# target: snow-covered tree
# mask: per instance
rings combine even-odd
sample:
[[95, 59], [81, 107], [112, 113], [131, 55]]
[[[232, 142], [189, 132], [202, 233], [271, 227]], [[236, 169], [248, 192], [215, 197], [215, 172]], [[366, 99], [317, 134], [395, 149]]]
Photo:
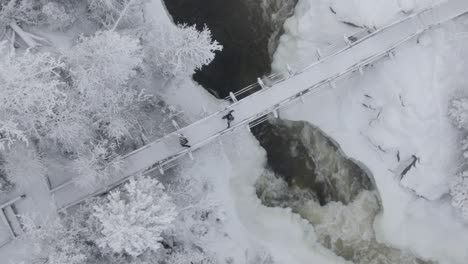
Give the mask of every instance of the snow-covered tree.
[[[453, 207], [457, 209], [461, 214], [464, 219], [468, 221], [468, 170], [466, 170], [466, 166], [468, 163], [468, 138], [461, 140], [460, 149], [463, 154], [463, 165], [464, 169], [460, 172], [456, 174], [450, 186], [450, 193], [452, 197], [452, 203]], [[468, 96], [463, 98], [456, 98], [452, 100], [449, 111], [449, 115], [453, 122], [455, 126], [465, 132], [468, 132]]]
[[47, 53], [33, 53], [28, 51], [21, 56], [8, 57], [0, 61], [0, 150], [10, 146], [17, 141], [27, 142], [30, 137], [40, 138], [45, 136], [45, 129], [50, 121], [58, 115], [57, 108], [64, 105], [66, 101], [66, 94], [64, 90], [65, 85], [61, 80], [57, 72], [64, 65], [61, 60]]
[[450, 191], [452, 198], [452, 206], [457, 209], [460, 213], [463, 219], [468, 220], [468, 174], [465, 172], [461, 174], [456, 176], [456, 177], [453, 181], [450, 186]]
[[108, 248], [115, 253], [126, 254], [136, 257], [148, 250], [155, 251], [160, 248], [160, 243], [162, 240], [162, 234], [170, 225], [175, 218], [177, 214], [175, 207], [171, 201], [170, 197], [165, 193], [163, 185], [155, 179], [141, 176], [135, 179], [132, 179], [120, 189], [110, 192], [107, 197], [107, 203], [99, 204], [94, 207], [94, 216], [102, 223], [101, 238], [97, 240], [97, 244], [103, 249]]
[[174, 248], [171, 253], [166, 255], [166, 263], [175, 264], [184, 264], [188, 263], [195, 264], [214, 264], [215, 262], [209, 255], [200, 248], [192, 246], [192, 247], [185, 246], [179, 247]]
[[108, 88], [118, 89], [127, 82], [130, 78], [136, 74], [136, 68], [141, 64], [142, 60], [141, 48], [138, 40], [128, 36], [123, 36], [114, 31], [100, 31], [89, 37], [81, 36], [77, 45], [73, 47], [66, 53], [67, 59], [72, 66], [72, 71], [80, 91], [89, 94], [89, 96], [99, 95], [101, 89]]
[[460, 129], [468, 129], [468, 97], [464, 97], [462, 98], [456, 98], [452, 100], [451, 105], [449, 111], [449, 115], [453, 121], [454, 124]]
[[72, 164], [72, 169], [76, 171], [78, 175], [75, 182], [79, 186], [85, 188], [95, 186], [96, 184], [104, 182], [114, 176], [119, 174], [121, 169], [122, 161], [116, 157], [118, 157], [115, 151], [116, 144], [107, 140], [102, 140], [96, 143], [90, 143], [86, 148], [79, 150]]
[[3, 157], [1, 155], [0, 158], [0, 194], [7, 192], [13, 189], [13, 185], [9, 179], [11, 178], [7, 175], [7, 174], [4, 169], [5, 161]]
[[33, 179], [37, 177], [45, 177], [46, 173], [45, 167], [39, 154], [36, 149], [23, 143], [19, 143], [6, 150], [2, 152], [3, 160], [4, 161], [1, 168], [2, 172], [7, 176], [9, 181], [23, 186], [30, 182], [32, 178]]
[[118, 140], [122, 136], [132, 137], [130, 131], [138, 126], [138, 116], [140, 106], [150, 101], [150, 97], [128, 84], [129, 80], [137, 74], [137, 68], [142, 64], [142, 54], [140, 45], [138, 40], [127, 36], [123, 36], [113, 31], [98, 32], [94, 35], [89, 37], [81, 37], [78, 44], [67, 53], [67, 60], [71, 65], [71, 69], [79, 94], [81, 112], [86, 112], [95, 125], [95, 130], [99, 130], [109, 137]]
[[68, 99], [66, 104], [57, 109], [55, 116], [51, 117], [45, 130], [46, 130], [45, 134], [48, 140], [48, 141], [41, 145], [47, 144], [46, 148], [50, 147], [51, 144], [66, 152], [77, 152], [87, 148], [86, 144], [93, 141], [95, 133], [92, 129], [92, 123], [90, 119], [86, 114], [86, 111], [82, 111], [80, 108], [81, 104], [74, 101], [72, 97]]
[[31, 245], [34, 251], [33, 254], [35, 259], [41, 259], [43, 263], [52, 264], [81, 264], [86, 263], [90, 256], [90, 244], [84, 243], [86, 242], [80, 235], [80, 230], [67, 225], [66, 222], [56, 216], [46, 219], [38, 220], [37, 217], [27, 216], [21, 216], [22, 224], [25, 234], [22, 238]]
[[66, 9], [64, 5], [58, 2], [48, 2], [42, 6], [41, 10], [42, 14], [45, 18], [46, 24], [52, 29], [59, 30], [63, 30], [72, 25], [76, 18], [72, 14], [67, 13]]
[[148, 53], [150, 64], [154, 64], [156, 71], [167, 76], [186, 76], [191, 74], [205, 65], [209, 64], [215, 58], [215, 51], [219, 51], [223, 49], [216, 40], [212, 40], [212, 35], [210, 30], [205, 26], [202, 31], [198, 31], [195, 26], [180, 25], [176, 27], [159, 26], [152, 32], [150, 32], [147, 39], [149, 48]]
[[40, 42], [48, 42], [43, 38], [38, 36], [24, 31], [20, 25], [34, 25], [38, 23], [41, 13], [38, 11], [40, 2], [32, 0], [4, 0], [0, 2], [0, 36], [8, 36], [6, 39], [11, 43], [12, 49], [14, 49], [13, 45], [17, 44], [17, 37], [23, 41], [29, 48], [35, 47], [40, 45]]
[[147, 0], [88, 0], [88, 9], [90, 14], [90, 18], [95, 21], [102, 25], [108, 29], [114, 28], [119, 25], [137, 25], [142, 23], [144, 19], [144, 5]]

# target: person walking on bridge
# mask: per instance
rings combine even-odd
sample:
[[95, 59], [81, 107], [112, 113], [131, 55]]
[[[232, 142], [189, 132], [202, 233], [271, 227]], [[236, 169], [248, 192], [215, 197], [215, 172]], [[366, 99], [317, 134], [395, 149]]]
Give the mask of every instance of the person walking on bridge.
[[230, 128], [231, 126], [231, 122], [234, 121], [234, 116], [231, 114], [235, 111], [233, 110], [231, 110], [227, 113], [229, 114], [227, 114], [222, 117], [222, 119], [226, 119], [227, 121], [227, 126], [228, 124], [227, 128]]
[[187, 138], [182, 134], [178, 134], [179, 138], [179, 142], [181, 146], [187, 148], [191, 148], [191, 146], [187, 144], [189, 143], [189, 142]]

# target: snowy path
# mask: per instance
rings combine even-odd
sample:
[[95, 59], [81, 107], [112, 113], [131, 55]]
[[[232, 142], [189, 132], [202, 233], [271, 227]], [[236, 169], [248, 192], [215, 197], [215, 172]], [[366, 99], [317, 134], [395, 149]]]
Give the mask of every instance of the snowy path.
[[[372, 33], [350, 44], [345, 48], [309, 66], [300, 73], [307, 72], [307, 74], [298, 74], [284, 80], [269, 88], [264, 89], [237, 102], [224, 109], [179, 130], [178, 133], [184, 134], [189, 140], [193, 151], [209, 143], [218, 137], [240, 127], [245, 127], [251, 122], [299, 98], [301, 94], [307, 93], [323, 85], [327, 85], [335, 79], [347, 73], [360, 69], [383, 57], [387, 56], [394, 48], [430, 28], [468, 12], [468, 0], [452, 0], [428, 10], [420, 12]], [[177, 133], [173, 133], [129, 154], [124, 157], [124, 168], [123, 175], [129, 176], [146, 170], [155, 164], [165, 165], [187, 154], [188, 150], [179, 145]], [[103, 187], [87, 191], [78, 188], [71, 184], [66, 184], [53, 192], [58, 208], [65, 208], [78, 202], [90, 195], [104, 191]], [[231, 129], [226, 129], [226, 122], [220, 118], [229, 110], [234, 110], [235, 120]], [[114, 180], [109, 186], [113, 186], [127, 177], [123, 177]]]

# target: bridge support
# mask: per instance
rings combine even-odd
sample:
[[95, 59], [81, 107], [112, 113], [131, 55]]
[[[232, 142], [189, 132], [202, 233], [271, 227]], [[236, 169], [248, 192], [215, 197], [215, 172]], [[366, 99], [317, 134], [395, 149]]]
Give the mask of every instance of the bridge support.
[[267, 88], [265, 84], [264, 83], [261, 78], [257, 78], [257, 81], [260, 86], [262, 89], [266, 89]]
[[357, 69], [359, 69], [359, 72], [362, 77], [364, 74], [363, 66], [361, 66]]
[[249, 132], [251, 132], [251, 128], [249, 124], [247, 124], [246, 127]]
[[286, 67], [287, 71], [289, 76], [287, 77], [291, 77], [295, 75], [295, 73], [292, 68], [291, 68], [289, 64], [287, 64]]
[[394, 60], [395, 58], [395, 56], [394, 51], [390, 51], [388, 54], [391, 60]]
[[336, 82], [332, 80], [332, 81], [329, 82], [331, 87], [334, 89], [337, 89]]
[[351, 42], [346, 34], [343, 35], [345, 43], [349, 46], [350, 44], [351, 46]]
[[322, 54], [319, 48], [316, 49], [316, 55], [319, 62], [322, 58]]
[[195, 160], [192, 152], [190, 150], [188, 153], [189, 158], [193, 161]]
[[164, 175], [165, 173], [165, 172], [162, 166], [160, 165], [159, 164], [158, 169], [161, 175]]
[[279, 118], [279, 114], [278, 109], [276, 109], [272, 112], [273, 114], [273, 115], [275, 118]]
[[203, 110], [202, 115], [204, 117], [208, 116], [208, 112], [205, 106], [202, 106], [202, 112]]
[[235, 97], [234, 93], [230, 92], [229, 95], [232, 101], [234, 102], [238, 102], [237, 98]]

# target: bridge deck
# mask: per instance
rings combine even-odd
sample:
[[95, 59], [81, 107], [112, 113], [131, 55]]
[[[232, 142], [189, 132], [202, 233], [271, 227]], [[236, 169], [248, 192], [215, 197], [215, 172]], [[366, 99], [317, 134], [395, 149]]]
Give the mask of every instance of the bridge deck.
[[[226, 122], [220, 118], [229, 110], [234, 110], [235, 121], [233, 123], [233, 128], [244, 126], [250, 122], [278, 108], [288, 102], [297, 99], [298, 95], [312, 90], [316, 87], [373, 62], [413, 37], [430, 28], [468, 12], [468, 0], [452, 0], [435, 7], [410, 16], [375, 32], [352, 44], [340, 51], [313, 64], [297, 74], [271, 87], [260, 91], [232, 104], [229, 108], [211, 115], [177, 131], [188, 138], [194, 150], [203, 146], [219, 136], [230, 131], [226, 129]], [[125, 163], [123, 175], [128, 176], [144, 171], [156, 163], [163, 161], [168, 162], [181, 156], [187, 154], [187, 150], [179, 145], [177, 134], [171, 134], [127, 155], [124, 159]], [[77, 202], [89, 195], [104, 190], [98, 188], [87, 191], [82, 190], [70, 184], [54, 192], [58, 208], [64, 208]], [[123, 179], [123, 177], [115, 180], [114, 184]]]

